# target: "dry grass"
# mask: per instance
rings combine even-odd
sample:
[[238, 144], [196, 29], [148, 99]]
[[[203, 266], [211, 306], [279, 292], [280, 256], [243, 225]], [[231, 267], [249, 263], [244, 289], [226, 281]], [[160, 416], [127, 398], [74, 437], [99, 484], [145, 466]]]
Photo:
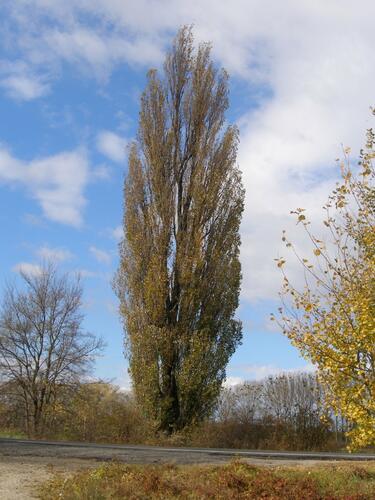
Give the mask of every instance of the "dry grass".
[[144, 466], [117, 464], [108, 464], [97, 469], [80, 472], [67, 479], [57, 477], [42, 487], [41, 498], [45, 500], [56, 498], [67, 500], [139, 499], [216, 499], [323, 500], [375, 500], [375, 463], [335, 465], [321, 465], [309, 468], [303, 467], [279, 467], [270, 469], [262, 467], [255, 467], [243, 462], [235, 461], [223, 466], [180, 466], [170, 465]]

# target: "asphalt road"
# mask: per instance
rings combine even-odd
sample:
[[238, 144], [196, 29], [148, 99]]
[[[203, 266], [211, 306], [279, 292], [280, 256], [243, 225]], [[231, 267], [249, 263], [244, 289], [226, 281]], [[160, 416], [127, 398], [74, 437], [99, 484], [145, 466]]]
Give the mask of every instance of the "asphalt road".
[[187, 448], [176, 448], [141, 446], [115, 445], [67, 442], [41, 441], [6, 439], [0, 439], [0, 457], [20, 457], [27, 458], [36, 457], [40, 458], [83, 459], [102, 461], [116, 460], [126, 463], [177, 463], [181, 464], [196, 463], [223, 463], [235, 458], [274, 461], [322, 461], [347, 460], [352, 461], [375, 460], [375, 454], [359, 454], [315, 452], [290, 452], [250, 450], [209, 449]]

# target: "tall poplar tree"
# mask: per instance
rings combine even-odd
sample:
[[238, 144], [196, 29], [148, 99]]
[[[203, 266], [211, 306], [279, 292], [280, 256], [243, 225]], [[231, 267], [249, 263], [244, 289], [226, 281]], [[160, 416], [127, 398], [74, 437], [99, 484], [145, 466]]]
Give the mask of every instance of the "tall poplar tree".
[[165, 60], [163, 77], [155, 70], [149, 71], [147, 87], [142, 95], [138, 134], [129, 151], [128, 172], [124, 189], [124, 238], [120, 246], [120, 265], [115, 282], [125, 333], [125, 348], [136, 395], [149, 418], [155, 422], [159, 430], [171, 433], [202, 419], [211, 411], [226, 375], [225, 368], [242, 337], [242, 325], [233, 317], [238, 304], [241, 276], [239, 257], [240, 238], [239, 231], [244, 199], [244, 191], [236, 161], [238, 142], [238, 129], [225, 123], [225, 113], [228, 107], [228, 74], [215, 68], [211, 58], [211, 46], [204, 42], [194, 51], [192, 29], [185, 27], [178, 32], [171, 50]]

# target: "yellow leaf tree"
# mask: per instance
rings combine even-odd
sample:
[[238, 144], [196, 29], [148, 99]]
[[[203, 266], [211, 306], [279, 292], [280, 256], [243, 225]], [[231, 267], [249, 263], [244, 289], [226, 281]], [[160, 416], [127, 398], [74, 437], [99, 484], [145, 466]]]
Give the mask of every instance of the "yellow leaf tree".
[[311, 256], [302, 259], [284, 232], [283, 240], [298, 258], [305, 276], [305, 286], [298, 290], [289, 280], [283, 266], [284, 281], [281, 294], [283, 306], [279, 309], [280, 315], [278, 319], [285, 333], [306, 359], [312, 361], [317, 367], [319, 376], [327, 391], [327, 404], [337, 413], [341, 413], [351, 424], [351, 429], [348, 433], [349, 450], [375, 444], [375, 173], [373, 163], [375, 156], [375, 136], [371, 128], [367, 133], [367, 144], [361, 152], [358, 172], [354, 172], [346, 149], [344, 153], [344, 159], [341, 165], [342, 181], [338, 183], [324, 208], [327, 236], [324, 241], [316, 238], [312, 233], [310, 223], [301, 208], [293, 212], [308, 235], [312, 248]]

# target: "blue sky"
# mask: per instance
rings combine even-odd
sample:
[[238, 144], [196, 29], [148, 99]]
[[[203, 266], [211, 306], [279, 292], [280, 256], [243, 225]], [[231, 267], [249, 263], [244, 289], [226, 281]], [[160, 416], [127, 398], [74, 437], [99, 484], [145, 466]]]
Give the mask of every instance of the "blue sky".
[[[106, 339], [107, 348], [96, 369], [96, 376], [114, 380], [124, 388], [129, 385], [122, 349], [122, 331], [116, 312], [117, 305], [110, 283], [118, 261], [117, 245], [121, 232], [123, 178], [126, 172], [126, 145], [134, 136], [137, 125], [139, 99], [148, 67], [160, 67], [166, 50], [179, 26], [193, 23], [197, 40], [212, 40], [215, 63], [226, 66], [231, 75], [231, 107], [227, 118], [238, 123], [241, 133], [241, 145], [238, 159], [247, 193], [242, 235], [243, 286], [238, 314], [244, 325], [244, 340], [228, 367], [228, 383], [288, 370], [311, 368], [269, 322], [269, 313], [276, 308], [280, 277], [273, 259], [285, 254], [280, 242], [281, 231], [286, 227], [303, 254], [310, 251], [288, 213], [299, 205], [307, 208], [318, 231], [322, 205], [338, 174], [335, 158], [341, 154], [342, 144], [352, 146], [354, 156], [360, 147], [365, 128], [370, 127], [368, 107], [374, 103], [373, 85], [375, 70], [371, 62], [375, 36], [371, 21], [374, 5], [364, 0], [362, 9], [348, 1], [304, 1], [268, 2], [236, 0], [227, 5], [211, 1], [103, 0], [20, 0], [16, 2], [0, 1], [0, 229], [3, 236], [0, 251], [0, 285], [15, 277], [20, 267], [33, 272], [43, 258], [53, 258], [63, 270], [81, 272], [84, 277], [86, 328]], [[288, 272], [298, 281], [298, 270], [292, 261]]]

